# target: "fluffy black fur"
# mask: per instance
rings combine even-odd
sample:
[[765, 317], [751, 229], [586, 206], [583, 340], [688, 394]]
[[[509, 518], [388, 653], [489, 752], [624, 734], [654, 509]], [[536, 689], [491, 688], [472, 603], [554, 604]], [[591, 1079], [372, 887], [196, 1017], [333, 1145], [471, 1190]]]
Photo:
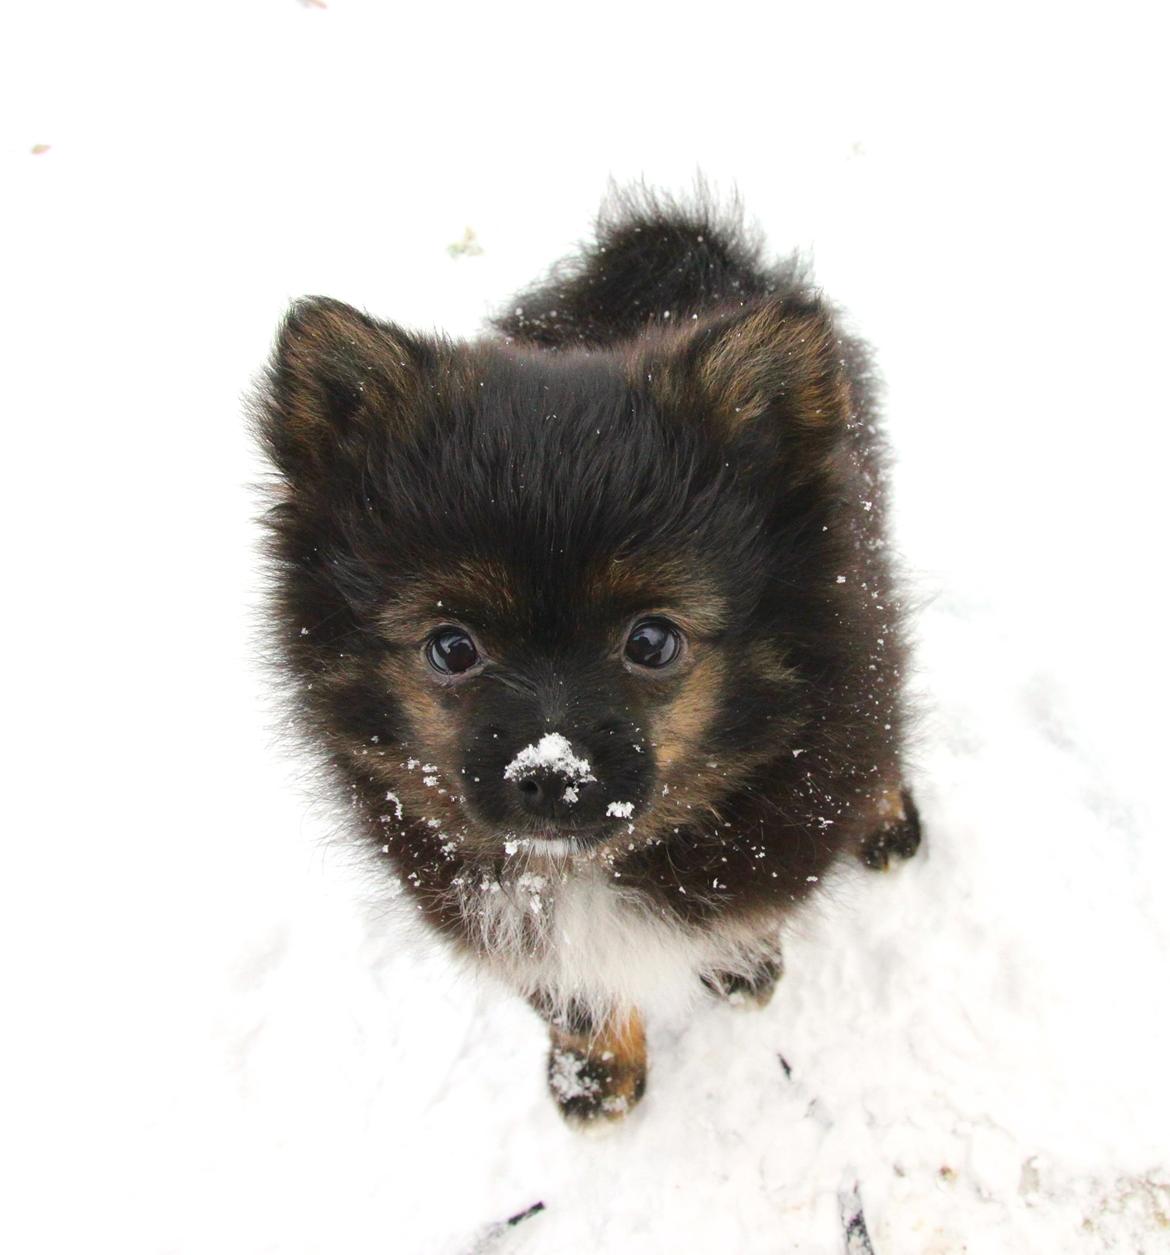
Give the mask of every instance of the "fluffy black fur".
[[651, 327], [671, 322], [675, 325], [697, 313], [736, 306], [776, 293], [798, 294], [806, 290], [800, 267], [794, 258], [776, 265], [764, 262], [762, 243], [744, 228], [738, 205], [718, 213], [703, 194], [690, 204], [634, 190], [614, 193], [597, 221], [595, 241], [583, 247], [579, 255], [557, 264], [548, 279], [519, 295], [509, 311], [494, 322], [502, 334], [549, 348], [599, 348], [639, 336]]
[[[600, 221], [596, 243], [510, 304], [493, 337], [465, 345], [426, 339], [321, 298], [299, 302], [284, 321], [257, 423], [281, 481], [269, 519], [276, 576], [275, 619], [303, 723], [331, 762], [376, 850], [443, 934], [506, 972], [536, 1005], [590, 1007], [599, 1024], [623, 999], [556, 954], [555, 916], [577, 883], [611, 885], [623, 912], [725, 948], [732, 972], [699, 971], [712, 987], [740, 988], [779, 966], [772, 934], [786, 911], [850, 850], [876, 867], [917, 847], [917, 817], [902, 793], [901, 619], [882, 532], [883, 468], [868, 358], [793, 264], [769, 265], [736, 216], [640, 194], [618, 198]], [[652, 614], [677, 624], [686, 649], [661, 674], [632, 666], [622, 648], [632, 625]], [[518, 752], [555, 730], [590, 767], [591, 781], [541, 770], [507, 775]], [[456, 628], [474, 642], [480, 662], [465, 676], [442, 675], [427, 660], [436, 634]], [[487, 887], [514, 891], [536, 870], [561, 886], [505, 921]], [[615, 1041], [642, 1040], [616, 1020], [607, 1029]], [[754, 931], [762, 939], [753, 959], [738, 941]], [[611, 802], [633, 804], [633, 819], [611, 813]]]

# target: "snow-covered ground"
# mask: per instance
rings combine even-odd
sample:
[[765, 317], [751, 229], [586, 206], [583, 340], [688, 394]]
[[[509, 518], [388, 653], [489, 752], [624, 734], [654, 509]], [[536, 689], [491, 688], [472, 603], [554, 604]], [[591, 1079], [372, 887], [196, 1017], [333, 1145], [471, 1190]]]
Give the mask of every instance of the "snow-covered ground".
[[[0, 881], [4, 984], [0, 1046], [0, 1246], [11, 1252], [440, 1252], [840, 1252], [859, 1206], [875, 1253], [1170, 1251], [1170, 860], [1165, 797], [1166, 202], [1162, 191], [1167, 103], [1153, 6], [612, 5], [401, 6], [358, 1], [25, 2], [3, 17], [0, 124], [3, 200], [4, 835]], [[311, 773], [284, 749], [256, 657], [255, 463], [240, 406], [288, 298], [326, 292], [410, 324], [472, 335], [488, 311], [585, 232], [608, 175], [685, 188], [697, 167], [742, 198], [778, 250], [799, 245], [881, 355], [896, 454], [897, 532], [920, 604], [917, 684], [924, 699], [914, 778], [929, 837], [922, 856], [894, 873], [842, 875], [794, 927], [778, 997], [755, 1016], [701, 1003], [688, 1023], [652, 1023], [649, 1097], [625, 1126], [601, 1142], [567, 1132], [543, 1091], [544, 1030], [520, 1003], [463, 975], [401, 920], [335, 837], [344, 818], [313, 800]]]

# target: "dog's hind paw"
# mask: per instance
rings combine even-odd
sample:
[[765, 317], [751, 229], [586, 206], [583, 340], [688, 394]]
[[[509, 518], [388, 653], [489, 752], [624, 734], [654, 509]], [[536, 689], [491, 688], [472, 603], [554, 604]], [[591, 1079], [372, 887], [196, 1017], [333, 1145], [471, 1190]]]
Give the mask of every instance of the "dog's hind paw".
[[902, 789], [899, 793], [885, 802], [889, 813], [880, 827], [862, 841], [859, 852], [860, 859], [868, 868], [881, 871], [888, 870], [892, 855], [904, 860], [913, 857], [920, 847], [922, 836], [919, 814], [909, 790]]
[[715, 972], [702, 975], [700, 979], [705, 987], [730, 1005], [743, 1009], [763, 1009], [770, 1002], [784, 970], [781, 951], [777, 949], [774, 955], [764, 960], [748, 975], [726, 972]]

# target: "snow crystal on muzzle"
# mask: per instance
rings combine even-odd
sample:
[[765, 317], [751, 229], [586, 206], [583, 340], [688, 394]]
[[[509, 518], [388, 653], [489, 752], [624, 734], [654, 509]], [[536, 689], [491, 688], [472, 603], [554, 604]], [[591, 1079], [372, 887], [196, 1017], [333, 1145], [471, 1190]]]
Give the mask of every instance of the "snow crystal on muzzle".
[[550, 733], [543, 736], [537, 744], [524, 747], [504, 769], [504, 779], [509, 780], [520, 778], [540, 769], [559, 773], [579, 783], [588, 783], [596, 780], [588, 760], [574, 755], [570, 742], [560, 733]]

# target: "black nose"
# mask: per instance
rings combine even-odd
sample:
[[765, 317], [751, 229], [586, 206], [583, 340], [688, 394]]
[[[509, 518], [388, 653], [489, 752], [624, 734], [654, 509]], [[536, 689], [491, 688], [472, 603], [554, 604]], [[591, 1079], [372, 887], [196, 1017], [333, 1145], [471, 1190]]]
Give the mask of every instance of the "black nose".
[[553, 771], [534, 771], [515, 782], [519, 804], [524, 811], [535, 816], [551, 819], [568, 817], [581, 794], [588, 785], [567, 774]]

